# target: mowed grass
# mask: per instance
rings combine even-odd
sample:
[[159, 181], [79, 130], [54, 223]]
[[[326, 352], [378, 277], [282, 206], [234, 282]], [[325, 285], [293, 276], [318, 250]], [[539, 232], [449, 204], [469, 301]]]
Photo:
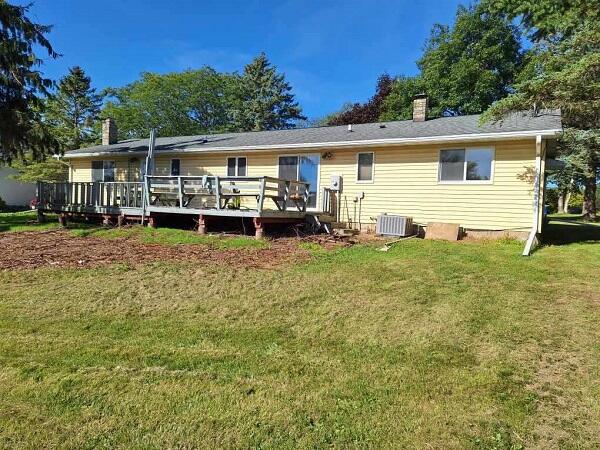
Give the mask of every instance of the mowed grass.
[[520, 257], [522, 242], [452, 243], [412, 240], [398, 243], [385, 253], [364, 245], [332, 251], [315, 251], [311, 261], [274, 271], [167, 262], [133, 268], [121, 265], [85, 270], [44, 269], [0, 273], [0, 447], [243, 448], [351, 447], [406, 448], [597, 448], [600, 443], [600, 244], [589, 242], [544, 247], [529, 258]]
[[33, 231], [41, 231], [55, 228], [59, 226], [56, 215], [52, 214], [46, 214], [47, 219], [45, 223], [37, 223], [37, 211], [29, 210], [31, 211], [13, 212], [0, 212], [0, 232], [10, 232]]

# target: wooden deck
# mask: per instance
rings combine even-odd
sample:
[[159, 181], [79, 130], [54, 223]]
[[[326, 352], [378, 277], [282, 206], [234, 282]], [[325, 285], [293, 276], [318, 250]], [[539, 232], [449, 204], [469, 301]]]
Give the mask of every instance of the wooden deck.
[[[89, 182], [37, 183], [37, 208], [39, 212], [54, 212], [63, 215], [99, 215], [108, 220], [112, 217], [124, 217], [146, 221], [152, 225], [156, 216], [166, 214], [184, 214], [198, 216], [200, 225], [200, 232], [206, 231], [205, 217], [227, 217], [252, 218], [258, 234], [259, 228], [261, 236], [263, 223], [302, 221], [309, 214], [316, 215], [317, 211], [307, 211], [310, 187], [307, 183], [264, 176], [258, 177], [178, 176], [147, 176], [144, 182]], [[322, 203], [329, 208], [331, 204], [329, 191], [324, 190]]]

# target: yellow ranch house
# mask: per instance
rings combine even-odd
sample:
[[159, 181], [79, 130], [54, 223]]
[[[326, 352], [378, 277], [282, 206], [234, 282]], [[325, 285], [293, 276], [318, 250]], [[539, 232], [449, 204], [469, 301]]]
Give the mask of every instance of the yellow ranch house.
[[216, 221], [237, 216], [252, 222], [260, 238], [266, 224], [310, 219], [320, 224], [331, 224], [368, 232], [380, 231], [379, 222], [387, 218], [402, 217], [410, 225], [424, 229], [431, 223], [457, 224], [466, 236], [509, 235], [528, 238], [541, 231], [545, 166], [561, 127], [560, 113], [556, 112], [525, 113], [512, 115], [501, 122], [481, 124], [478, 115], [426, 119], [427, 97], [419, 96], [414, 99], [413, 120], [299, 129], [143, 139], [117, 141], [117, 125], [110, 118], [103, 122], [102, 145], [67, 152], [64, 156], [70, 167], [68, 183], [38, 185], [39, 212], [54, 211], [67, 216], [72, 214], [99, 215], [108, 220], [140, 219], [154, 225], [156, 218], [180, 214], [197, 215], [200, 233]]

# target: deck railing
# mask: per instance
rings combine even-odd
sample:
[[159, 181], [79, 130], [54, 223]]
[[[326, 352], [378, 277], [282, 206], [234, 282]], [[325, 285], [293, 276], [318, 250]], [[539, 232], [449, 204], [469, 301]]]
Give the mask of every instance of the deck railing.
[[309, 183], [264, 176], [258, 177], [181, 176], [164, 176], [148, 175], [144, 182], [88, 182], [38, 183], [37, 190], [38, 206], [44, 209], [85, 208], [143, 208], [155, 206], [171, 208], [217, 209], [252, 209], [261, 212], [271, 205], [280, 211], [294, 210], [302, 212], [306, 211], [309, 195]]
[[50, 209], [57, 207], [105, 207], [128, 208], [142, 208], [144, 182], [78, 182], [46, 183], [40, 182], [37, 186], [37, 196], [38, 204]]
[[225, 209], [239, 208], [254, 209], [260, 212], [272, 201], [274, 206], [280, 211], [294, 209], [304, 212], [308, 203], [309, 191], [309, 184], [304, 182], [264, 176], [256, 177], [184, 176], [159, 176], [154, 175], [146, 177], [146, 188], [148, 192], [148, 202], [150, 206], [154, 205], [181, 208], [213, 208], [218, 210]]
[[337, 216], [337, 209], [338, 207], [337, 202], [337, 198], [335, 194], [336, 191], [329, 188], [323, 188], [322, 196], [321, 209], [322, 212], [331, 216]]

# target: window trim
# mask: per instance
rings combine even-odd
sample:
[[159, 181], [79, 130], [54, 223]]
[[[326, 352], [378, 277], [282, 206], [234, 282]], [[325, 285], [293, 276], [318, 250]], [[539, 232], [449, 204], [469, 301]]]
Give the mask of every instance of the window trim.
[[[356, 155], [356, 171], [355, 173], [356, 183], [363, 184], [373, 184], [375, 180], [374, 181], [375, 175], [375, 153], [374, 151], [368, 152], [363, 152], [365, 151], [361, 152], [357, 152]], [[371, 178], [370, 180], [359, 180], [359, 173], [360, 169], [359, 164], [359, 155], [361, 155], [362, 154], [370, 154], [372, 155]]]
[[[181, 176], [181, 159], [179, 158], [171, 158], [170, 161], [170, 170], [169, 172], [170, 176]], [[173, 175], [173, 163], [174, 161], [178, 161], [179, 163], [179, 174], [177, 175]]]
[[[248, 175], [248, 157], [244, 155], [239, 155], [241, 156], [227, 156], [226, 159], [226, 165], [225, 163], [226, 171], [226, 176], [229, 177], [247, 177]], [[246, 174], [244, 175], [239, 175], [239, 159], [245, 159], [246, 161]], [[228, 165], [230, 159], [235, 159], [235, 175], [229, 175], [228, 171], [229, 167], [229, 163]]]
[[[443, 185], [465, 185], [463, 184], [472, 185], [490, 185], [494, 183], [496, 155], [496, 150], [494, 146], [470, 146], [458, 147], [454, 147], [440, 148], [438, 152], [438, 166], [437, 183]], [[488, 150], [492, 152], [492, 155], [490, 171], [490, 180], [466, 180], [467, 162], [468, 161], [467, 154], [468, 150]], [[442, 172], [441, 167], [442, 162], [441, 159], [441, 152], [450, 150], [461, 150], [465, 151], [465, 157], [463, 169], [463, 180], [449, 180], [445, 181], [441, 180], [441, 176]]]

